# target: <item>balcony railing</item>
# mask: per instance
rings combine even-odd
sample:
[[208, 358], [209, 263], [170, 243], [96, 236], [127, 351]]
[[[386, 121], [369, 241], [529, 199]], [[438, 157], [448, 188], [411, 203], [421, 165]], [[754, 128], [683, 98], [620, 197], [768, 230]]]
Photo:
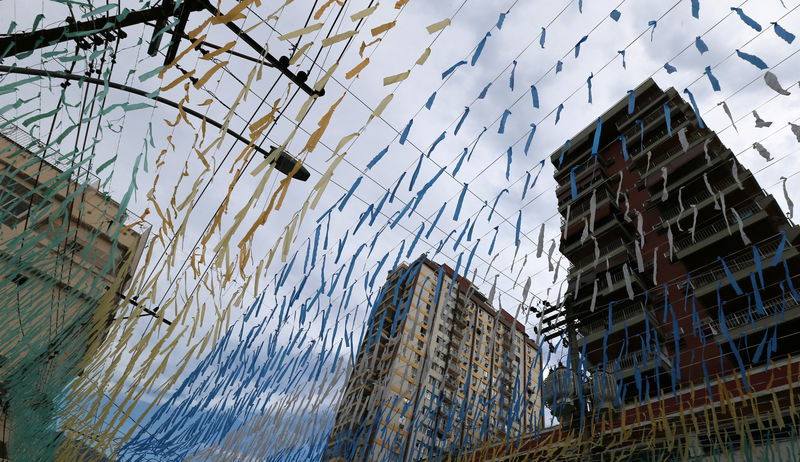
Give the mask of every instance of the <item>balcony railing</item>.
[[[773, 317], [776, 313], [780, 316], [781, 314], [794, 309], [800, 306], [800, 302], [796, 301], [793, 297], [789, 296], [785, 298], [781, 295], [762, 302], [764, 313], [758, 314], [755, 308], [744, 309], [730, 314], [725, 315], [725, 322], [727, 329], [732, 330], [749, 324], [751, 320], [756, 321], [769, 317]], [[717, 334], [721, 331], [718, 319], [709, 319], [707, 325], [711, 326]], [[784, 299], [786, 304], [784, 310]], [[715, 307], [712, 312], [717, 308]]]
[[[590, 210], [591, 202], [588, 198], [578, 206], [570, 209], [570, 218], [569, 225], [573, 224], [582, 218], [585, 213]], [[598, 188], [597, 192], [596, 201], [597, 206], [607, 199], [613, 203], [614, 195], [606, 188]]]
[[662, 362], [668, 362], [667, 356], [658, 350], [649, 351], [644, 350], [636, 352], [623, 356], [619, 361], [618, 369], [623, 370], [634, 366], [634, 357], [639, 368], [644, 367], [644, 358], [646, 358], [647, 368], [651, 367], [651, 365], [655, 365], [657, 358], [660, 358]]
[[[599, 249], [600, 257], [597, 261], [599, 263], [603, 261], [603, 257], [610, 255], [621, 247], [626, 247], [626, 242], [620, 238], [619, 239], [615, 239], [607, 245]], [[574, 263], [570, 270], [570, 276], [579, 270], [583, 271], [586, 266], [595, 261], [595, 256], [593, 251], [592, 254]]]
[[[708, 187], [701, 190], [701, 191], [687, 199], [683, 199], [683, 203], [688, 205], [684, 207], [684, 211], [691, 209], [690, 205], [696, 205], [710, 197], [711, 197], [711, 193], [708, 191]], [[712, 185], [712, 190], [718, 191], [723, 190], [736, 182], [732, 176], [728, 176]], [[662, 214], [663, 220], [669, 220], [680, 214], [680, 204], [669, 209]]]
[[[730, 214], [727, 226], [725, 219], [722, 218], [707, 226], [700, 229], [695, 232], [694, 241], [690, 236], [677, 240], [675, 245], [678, 250], [683, 250], [696, 243], [701, 242], [721, 231], [728, 229], [728, 225], [735, 226], [738, 222], [733, 214]], [[761, 203], [755, 202], [737, 211], [742, 220], [744, 220], [762, 210]]]
[[[744, 269], [748, 268], [754, 264], [754, 256], [748, 248], [737, 256], [725, 261], [729, 271], [733, 274]], [[692, 285], [696, 290], [708, 284], [727, 278], [723, 268], [721, 268], [711, 270], [691, 279]], [[781, 240], [781, 236], [777, 236], [762, 245], [757, 247], [762, 260], [770, 259], [776, 252]], [[784, 251], [793, 247], [787, 239]]]
[[[612, 312], [614, 326], [640, 315], [647, 314], [649, 309], [646, 308], [642, 302], [635, 302], [619, 307], [613, 307]], [[602, 316], [602, 318], [583, 326], [579, 327], [579, 331], [586, 337], [601, 331], [604, 332], [609, 328], [608, 321], [608, 316]]]

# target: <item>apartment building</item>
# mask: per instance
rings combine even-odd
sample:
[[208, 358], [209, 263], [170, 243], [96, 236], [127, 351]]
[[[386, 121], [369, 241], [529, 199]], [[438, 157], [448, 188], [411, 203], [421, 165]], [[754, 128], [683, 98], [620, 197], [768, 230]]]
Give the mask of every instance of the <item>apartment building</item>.
[[149, 231], [148, 225], [98, 189], [99, 180], [89, 172], [86, 164], [61, 165], [62, 156], [7, 120], [0, 118], [0, 458], [0, 460], [46, 460], [55, 450], [55, 400], [68, 382], [78, 375], [107, 334], [120, 300], [119, 294], [126, 290], [142, 255]]
[[541, 419], [541, 402], [538, 384], [541, 367], [541, 358], [535, 342], [529, 338], [521, 324], [505, 311], [493, 309], [486, 297], [468, 279], [456, 274], [449, 266], [434, 263], [423, 256], [409, 264], [402, 264], [390, 272], [371, 313], [341, 401], [323, 460], [402, 460], [409, 461], [424, 460], [445, 453], [454, 454], [497, 438], [515, 437], [538, 426]]
[[[647, 80], [566, 144], [552, 155], [562, 229], [561, 252], [569, 259], [568, 292], [559, 305], [544, 312], [545, 341], [567, 341], [571, 366], [562, 366], [544, 388], [555, 415], [567, 410], [561, 426], [550, 429], [512, 451], [500, 450], [485, 459], [513, 454], [544, 458], [544, 448], [561, 455], [558, 460], [594, 460], [620, 453], [647, 458], [656, 452], [665, 457], [691, 456], [705, 461], [723, 454], [736, 460], [795, 443], [797, 432], [793, 385], [800, 343], [800, 257], [800, 229], [783, 213], [774, 197], [767, 193], [711, 129], [700, 122], [692, 106], [672, 88], [662, 91], [652, 80]], [[607, 390], [599, 390], [586, 384], [601, 374], [614, 378]], [[605, 405], [612, 413], [593, 412]], [[568, 375], [578, 386], [566, 387]]]

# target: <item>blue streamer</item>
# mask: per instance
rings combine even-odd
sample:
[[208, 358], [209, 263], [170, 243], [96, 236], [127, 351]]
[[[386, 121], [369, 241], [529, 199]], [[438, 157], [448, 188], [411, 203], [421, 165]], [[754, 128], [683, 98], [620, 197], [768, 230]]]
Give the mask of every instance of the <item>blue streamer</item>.
[[564, 107], [563, 103], [562, 103], [558, 105], [555, 122], [556, 126], [559, 120], [560, 120], [560, 116], [562, 111]]
[[619, 53], [622, 57], [622, 63], [623, 69], [626, 69], [626, 65], [625, 54], [626, 54], [625, 50], [618, 50], [618, 55]]
[[461, 210], [464, 198], [468, 188], [468, 184], [464, 182], [463, 187], [461, 193], [460, 193], [456, 208], [454, 213], [453, 220], [457, 222]]
[[648, 27], [652, 26], [651, 33], [651, 43], [653, 40], [654, 33], [656, 26], [657, 28], [657, 21], [655, 20], [652, 20], [648, 21]]
[[467, 61], [463, 60], [458, 62], [442, 73], [442, 79], [444, 79], [449, 75], [452, 73], [460, 66], [467, 64]]
[[420, 170], [424, 157], [423, 155], [420, 155], [420, 157], [417, 165], [411, 179], [408, 189], [410, 191], [412, 191]]
[[535, 108], [539, 108], [539, 103], [538, 92], [535, 86], [531, 85], [530, 89], [531, 93], [533, 107]]
[[467, 105], [465, 108], [464, 112], [459, 120], [456, 127], [454, 131], [454, 135], [457, 135], [462, 125], [466, 118], [469, 113], [470, 109]]
[[427, 240], [430, 236], [430, 235], [435, 228], [437, 223], [443, 212], [445, 208], [447, 203], [446, 202], [442, 204], [442, 205], [430, 227], [425, 237]]
[[724, 271], [731, 284], [732, 287], [737, 295], [743, 295], [743, 292], [737, 283], [729, 269], [726, 264], [723, 258], [718, 256], [718, 260], [722, 263]]
[[630, 158], [628, 155], [628, 140], [625, 139], [625, 135], [620, 135], [618, 140], [622, 141], [622, 158], [626, 160], [627, 162]]
[[470, 225], [471, 219], [468, 218], [467, 222], [466, 222], [464, 227], [458, 237], [454, 243], [453, 247], [453, 251], [457, 250], [457, 249], [466, 233]]
[[401, 135], [399, 140], [399, 144], [403, 145], [405, 142], [407, 138], [413, 123], [413, 119], [410, 119], [403, 131]]
[[588, 97], [588, 103], [591, 104], [592, 102], [592, 86], [591, 79], [593, 78], [593, 74], [592, 72], [588, 78], [587, 77]]
[[567, 149], [572, 146], [571, 142], [572, 141], [568, 139], [562, 147], [562, 148], [559, 159], [559, 168], [563, 162], [564, 155]]
[[385, 148], [376, 155], [367, 165], [367, 169], [370, 169], [375, 166], [376, 163], [381, 160], [381, 159], [388, 151], [389, 147], [388, 144], [386, 148]]
[[498, 21], [496, 25], [496, 26], [499, 31], [502, 27], [507, 13], [500, 13]]
[[677, 72], [677, 68], [671, 65], [668, 62], [664, 64], [664, 68], [668, 73], [669, 74], [676, 72]]
[[395, 196], [397, 190], [407, 172], [404, 171], [399, 178], [397, 183], [392, 190], [389, 200], [389, 203], [393, 203]]
[[704, 41], [702, 40], [701, 36], [697, 36], [695, 42], [696, 47], [700, 53], [701, 55], [708, 51], [708, 48]]
[[700, 7], [699, 0], [691, 0], [691, 13], [694, 18], [698, 18], [699, 20], [699, 9]]
[[556, 74], [562, 71], [563, 69], [563, 62], [560, 60], [558, 60], [556, 66]]
[[745, 14], [741, 8], [735, 7], [731, 7], [730, 9], [738, 14], [742, 21], [749, 26], [758, 32], [759, 32], [763, 29], [760, 24]]
[[529, 149], [535, 133], [536, 131], [536, 127], [535, 123], [531, 123], [530, 126], [531, 126], [531, 130], [525, 144], [524, 151], [524, 152], [527, 157], [528, 151]]
[[758, 57], [754, 55], [742, 52], [736, 48], [737, 55], [742, 59], [748, 62], [759, 69], [762, 70], [768, 69], [769, 66], [762, 60]]
[[614, 20], [616, 22], [620, 20], [621, 14], [618, 10], [615, 9], [611, 11], [609, 15], [613, 21]]
[[478, 143], [483, 135], [487, 130], [487, 127], [484, 126], [482, 131], [477, 138], [471, 149], [467, 158], [468, 162], [471, 158], [471, 156], [477, 146]]
[[634, 110], [635, 106], [635, 93], [632, 89], [627, 91], [628, 95], [628, 106], [627, 108], [628, 114], [632, 114]]
[[508, 117], [511, 113], [510, 109], [505, 109], [501, 118], [500, 125], [499, 124], [498, 134], [503, 134], [504, 132], [506, 122]]
[[713, 90], [716, 92], [721, 90], [718, 79], [712, 74], [711, 67], [706, 65], [705, 69], [704, 74], [707, 75], [710, 82]]
[[602, 127], [602, 122], [599, 117], [597, 120], [596, 128], [593, 141], [592, 150], [592, 154], [591, 152], [592, 157], [596, 158], [598, 153], [600, 138]]
[[359, 185], [363, 177], [359, 176], [349, 189], [344, 198], [340, 203], [338, 210], [341, 212], [345, 206], [350, 197], [352, 196], [355, 190]]
[[766, 315], [763, 304], [757, 284], [755, 277], [755, 274], [751, 272], [749, 276], [750, 276], [750, 281], [753, 288], [753, 292], [756, 306], [756, 313], [763, 316]]
[[430, 157], [431, 154], [435, 149], [440, 142], [444, 139], [446, 135], [446, 131], [443, 131], [440, 135], [435, 141], [432, 145], [427, 154], [427, 157]]
[[479, 93], [478, 99], [484, 99], [488, 91], [492, 84], [490, 81], [483, 89], [480, 94]]
[[464, 150], [455, 167], [453, 172], [453, 176], [455, 176], [458, 172], [461, 167], [463, 162], [466, 157], [468, 152], [468, 148], [464, 148]]
[[527, 192], [529, 183], [531, 178], [531, 174], [528, 170], [526, 173], [526, 179], [522, 194], [521, 200], [524, 200], [525, 197]]
[[778, 36], [789, 44], [793, 42], [796, 36], [782, 27], [776, 22], [771, 23], [774, 27], [774, 31]]
[[694, 97], [690, 90], [686, 87], [683, 92], [688, 95], [692, 106], [697, 118], [698, 122], [700, 128], [705, 128], [705, 127]]
[[541, 48], [544, 49], [545, 47], [546, 33], [546, 29], [547, 28], [543, 27], [541, 29], [540, 39], [539, 43]]
[[780, 262], [786, 241], [787, 236], [785, 231], [780, 231], [782, 237], [770, 266], [776, 266]]
[[580, 45], [588, 40], [588, 35], [585, 36], [583, 36], [575, 46], [574, 48], [574, 52], [575, 58], [578, 58], [580, 51]]
[[754, 256], [754, 260], [762, 289], [766, 288], [765, 287], [765, 283], [763, 273], [762, 259], [758, 250], [756, 246], [752, 245], [753, 254]]
[[663, 108], [665, 113], [665, 119], [667, 126], [668, 132], [668, 136], [672, 137], [671, 128], [671, 119], [670, 110], [668, 102], [664, 102]]
[[521, 219], [522, 221], [522, 212], [520, 209], [518, 216], [516, 224], [515, 245], [517, 247], [519, 247], [520, 241]]
[[472, 57], [471, 62], [471, 66], [475, 66], [481, 54], [486, 42], [487, 38], [491, 36], [491, 32], [487, 32], [483, 39], [480, 41]]
[[437, 94], [437, 93], [435, 90], [431, 95], [427, 101], [425, 105], [426, 109], [430, 110]]
[[419, 229], [412, 242], [411, 246], [410, 246], [406, 255], [406, 258], [410, 258], [414, 248], [419, 240], [423, 231], [425, 227], [425, 223], [422, 223]]
[[492, 254], [499, 228], [499, 226], [495, 226], [494, 228], [495, 232], [488, 252], [488, 256]]
[[507, 167], [505, 176], [507, 181], [509, 179], [510, 171], [512, 160], [512, 148], [510, 145], [507, 151]]
[[571, 196], [573, 200], [577, 199], [578, 194], [577, 193], [577, 189], [575, 179], [575, 173], [574, 173], [577, 168], [579, 168], [579, 165], [575, 165], [570, 171]]
[[512, 92], [514, 89], [514, 82], [515, 70], [517, 65], [517, 61], [515, 60], [514, 59], [512, 66], [512, 68], [509, 79], [509, 85]]
[[508, 189], [503, 188], [496, 197], [495, 199], [489, 215], [486, 222], [490, 221], [493, 214], [496, 206], [499, 200], [504, 193], [509, 193]]

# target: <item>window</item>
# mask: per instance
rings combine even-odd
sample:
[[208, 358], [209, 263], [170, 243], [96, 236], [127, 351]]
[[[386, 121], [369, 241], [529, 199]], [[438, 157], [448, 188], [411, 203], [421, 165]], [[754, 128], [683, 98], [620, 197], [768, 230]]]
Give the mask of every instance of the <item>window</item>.
[[0, 179], [0, 209], [4, 212], [2, 216], [2, 224], [9, 226], [13, 226], [25, 219], [25, 215], [31, 203], [35, 206], [41, 203], [43, 200], [41, 196], [34, 193], [32, 197], [28, 188], [13, 178], [7, 175], [3, 175]]

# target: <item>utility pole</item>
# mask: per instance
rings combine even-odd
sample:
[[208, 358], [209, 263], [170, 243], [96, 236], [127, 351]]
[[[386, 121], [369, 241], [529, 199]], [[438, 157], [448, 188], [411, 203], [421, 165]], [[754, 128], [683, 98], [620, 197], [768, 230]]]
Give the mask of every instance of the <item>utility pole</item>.
[[[178, 21], [171, 32], [172, 40], [164, 60], [165, 66], [175, 60], [181, 39], [191, 13], [205, 10], [217, 17], [222, 13], [207, 0], [183, 0], [177, 8], [174, 0], [163, 0], [159, 6], [133, 12], [124, 7], [120, 15], [94, 18], [84, 21], [76, 22], [71, 18], [67, 18], [68, 25], [0, 37], [0, 60], [28, 53], [41, 48], [52, 46], [65, 41], [76, 41], [80, 47], [87, 49], [92, 45], [86, 39], [90, 39], [96, 45], [112, 39], [115, 33], [120, 37], [128, 36], [122, 29], [131, 26], [151, 22], [155, 23], [154, 33], [148, 48], [148, 53], [154, 57], [158, 52], [161, 36], [160, 31], [166, 26], [168, 17], [177, 17]], [[261, 45], [232, 22], [226, 22], [225, 26], [248, 45], [272, 67], [278, 70], [310, 96], [318, 97], [324, 95], [324, 89], [315, 90], [305, 83], [308, 76], [306, 72], [295, 73], [288, 68], [289, 58], [284, 56], [277, 58], [272, 55]]]

